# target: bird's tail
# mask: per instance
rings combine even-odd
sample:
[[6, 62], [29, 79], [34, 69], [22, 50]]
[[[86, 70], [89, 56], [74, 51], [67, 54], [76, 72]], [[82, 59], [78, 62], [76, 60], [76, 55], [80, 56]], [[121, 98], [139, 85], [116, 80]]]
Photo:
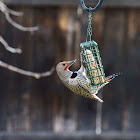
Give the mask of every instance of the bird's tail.
[[105, 102], [101, 99], [97, 96], [98, 95], [93, 94], [92, 93], [92, 98], [102, 103]]
[[114, 74], [110, 76], [106, 77], [106, 82], [109, 82], [122, 74], [122, 73], [119, 72], [119, 73]]

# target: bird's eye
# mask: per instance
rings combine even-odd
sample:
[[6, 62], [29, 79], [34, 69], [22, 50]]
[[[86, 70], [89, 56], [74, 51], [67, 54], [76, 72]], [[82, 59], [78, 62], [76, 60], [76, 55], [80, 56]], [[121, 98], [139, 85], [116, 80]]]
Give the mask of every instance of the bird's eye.
[[62, 65], [65, 66], [65, 64]]

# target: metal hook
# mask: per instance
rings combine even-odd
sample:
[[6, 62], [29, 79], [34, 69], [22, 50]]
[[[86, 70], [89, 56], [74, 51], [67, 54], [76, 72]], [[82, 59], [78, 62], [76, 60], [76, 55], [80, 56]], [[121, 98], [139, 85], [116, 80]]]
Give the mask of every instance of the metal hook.
[[104, 0], [99, 0], [99, 1], [96, 7], [94, 8], [87, 8], [84, 2], [84, 0], [80, 0], [81, 5], [84, 10], [88, 12], [95, 12], [101, 5], [103, 1]]

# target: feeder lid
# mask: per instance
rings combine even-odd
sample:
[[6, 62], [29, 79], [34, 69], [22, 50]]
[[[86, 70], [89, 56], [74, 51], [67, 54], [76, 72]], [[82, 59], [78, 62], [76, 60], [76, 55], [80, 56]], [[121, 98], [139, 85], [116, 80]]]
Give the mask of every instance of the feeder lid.
[[86, 47], [94, 46], [98, 46], [98, 44], [94, 41], [87, 41], [89, 42], [84, 42], [80, 44], [80, 46], [81, 48]]

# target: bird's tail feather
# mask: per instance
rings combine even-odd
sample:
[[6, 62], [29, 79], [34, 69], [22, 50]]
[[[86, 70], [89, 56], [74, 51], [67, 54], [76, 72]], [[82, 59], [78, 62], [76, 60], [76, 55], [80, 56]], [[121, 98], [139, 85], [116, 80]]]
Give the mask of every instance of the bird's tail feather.
[[103, 102], [105, 102], [97, 96], [98, 95], [92, 94], [93, 99], [94, 99], [102, 103]]
[[106, 82], [109, 82], [122, 74], [122, 73], [119, 72], [119, 73], [114, 74], [110, 76], [106, 77]]

